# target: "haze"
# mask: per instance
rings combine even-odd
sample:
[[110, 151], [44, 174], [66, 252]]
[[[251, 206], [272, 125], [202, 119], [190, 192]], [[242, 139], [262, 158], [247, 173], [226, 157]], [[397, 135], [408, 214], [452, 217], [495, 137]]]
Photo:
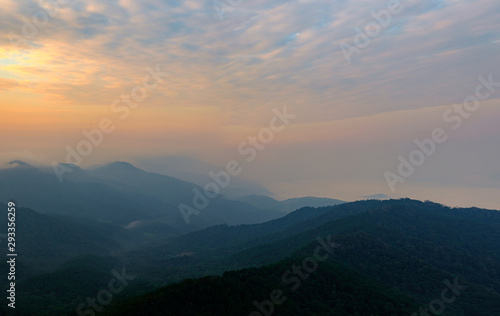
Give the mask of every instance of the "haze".
[[[387, 9], [390, 1], [282, 1], [244, 0], [219, 15], [212, 1], [93, 1], [60, 1], [57, 8], [53, 2], [3, 0], [0, 15], [0, 162], [6, 168], [8, 162], [17, 159], [40, 165], [48, 165], [55, 161], [66, 162], [67, 146], [74, 148], [85, 138], [82, 131], [98, 128], [103, 119], [112, 119], [115, 129], [81, 161], [81, 168], [117, 160], [132, 162], [150, 171], [158, 169], [158, 162], [170, 157], [188, 156], [209, 164], [214, 171], [222, 170], [231, 159], [242, 163], [241, 178], [262, 184], [279, 199], [310, 195], [350, 200], [373, 194], [431, 200], [453, 206], [474, 206], [498, 209], [500, 204], [499, 128], [500, 108], [500, 20], [500, 3], [495, 0], [403, 1], [391, 18], [368, 43], [347, 58], [342, 48], [347, 44], [355, 47], [356, 29], [377, 21], [373, 14]], [[444, 130], [447, 137], [404, 182], [391, 191], [384, 176], [387, 171], [397, 174], [400, 154], [406, 159], [418, 148], [414, 141], [429, 139], [436, 128]], [[238, 146], [269, 126], [275, 110], [285, 109], [295, 116], [250, 162], [238, 152]], [[142, 84], [148, 68], [162, 71], [161, 81], [120, 120], [121, 113], [112, 109], [113, 102]], [[457, 114], [456, 109], [470, 96], [476, 96], [480, 84], [484, 97], [478, 104], [468, 103], [474, 110]], [[23, 30], [20, 25], [37, 18], [39, 28]], [[50, 12], [46, 22], [40, 12]]]

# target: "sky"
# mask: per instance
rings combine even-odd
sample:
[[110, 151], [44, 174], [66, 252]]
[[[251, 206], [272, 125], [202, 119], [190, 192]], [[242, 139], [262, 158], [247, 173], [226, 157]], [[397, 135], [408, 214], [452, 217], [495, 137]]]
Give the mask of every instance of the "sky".
[[[431, 200], [453, 206], [475, 206], [500, 209], [500, 127], [500, 3], [496, 0], [383, 1], [305, 0], [288, 1], [238, 0], [205, 1], [155, 0], [133, 1], [62, 0], [26, 1], [2, 0], [0, 13], [0, 166], [17, 158], [35, 164], [49, 165], [55, 162], [75, 162], [82, 167], [116, 160], [131, 161], [162, 159], [169, 156], [187, 156], [206, 162], [223, 170], [229, 161], [236, 160], [243, 169], [239, 177], [262, 184], [280, 199], [309, 195], [354, 200], [373, 194]], [[68, 151], [80, 149], [80, 159], [68, 159]], [[258, 144], [252, 145], [251, 137], [256, 137]], [[94, 135], [94, 144], [86, 135]]]

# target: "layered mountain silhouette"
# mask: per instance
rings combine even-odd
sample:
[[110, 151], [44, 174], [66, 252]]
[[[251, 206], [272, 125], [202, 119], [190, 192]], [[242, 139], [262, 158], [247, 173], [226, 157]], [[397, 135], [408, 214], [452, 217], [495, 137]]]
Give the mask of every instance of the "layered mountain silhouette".
[[[25, 246], [19, 257], [20, 267], [31, 273], [20, 274], [18, 296], [20, 308], [12, 315], [74, 315], [79, 304], [107, 288], [112, 269], [124, 269], [135, 278], [99, 312], [104, 315], [252, 315], [359, 315], [410, 315], [436, 311], [443, 315], [497, 315], [500, 308], [500, 211], [472, 208], [451, 208], [436, 203], [402, 199], [398, 200], [368, 200], [323, 207], [305, 207], [273, 220], [257, 224], [217, 225], [184, 234], [153, 236], [143, 230], [136, 230], [111, 223], [104, 223], [58, 215], [41, 214], [29, 209], [19, 208], [19, 244]], [[83, 311], [98, 313], [88, 305]], [[127, 165], [114, 165], [112, 168], [132, 168]], [[279, 296], [287, 299], [270, 305]], [[44, 272], [32, 265], [44, 266]], [[113, 177], [106, 175], [107, 182]]]
[[343, 203], [345, 203], [345, 201], [335, 199], [314, 197], [308, 197], [294, 198], [288, 199], [281, 201], [276, 200], [268, 196], [258, 195], [246, 195], [237, 199], [238, 200], [247, 203], [259, 208], [263, 209], [276, 210], [280, 210], [284, 212], [290, 212], [296, 210], [300, 208], [309, 206], [312, 207], [331, 206]]
[[[217, 171], [218, 167], [188, 156], [171, 156], [148, 158], [141, 158], [136, 161], [136, 165], [145, 170], [173, 177], [202, 186], [213, 180], [208, 174]], [[268, 190], [261, 184], [237, 177], [231, 178], [231, 185], [224, 189], [224, 196], [231, 199], [236, 199], [248, 195], [257, 195], [272, 196], [272, 192]]]
[[187, 225], [178, 207], [180, 203], [191, 206], [196, 191], [203, 194], [204, 189], [198, 185], [168, 176], [144, 171], [126, 162], [115, 162], [90, 169], [82, 169], [74, 165], [66, 164], [61, 166], [72, 170], [63, 174], [63, 182], [59, 181], [51, 168], [36, 168], [24, 163], [16, 163], [12, 168], [0, 169], [0, 201], [16, 200], [22, 205], [44, 213], [53, 213], [90, 219], [103, 222], [119, 224], [125, 226], [133, 222], [147, 223], [153, 221], [159, 221], [178, 230], [187, 231], [222, 223], [235, 224], [263, 222], [283, 215], [279, 210], [268, 209], [264, 210], [247, 203], [224, 198], [223, 193], [214, 198], [210, 198], [205, 208], [198, 210], [199, 214], [191, 218], [190, 225]]

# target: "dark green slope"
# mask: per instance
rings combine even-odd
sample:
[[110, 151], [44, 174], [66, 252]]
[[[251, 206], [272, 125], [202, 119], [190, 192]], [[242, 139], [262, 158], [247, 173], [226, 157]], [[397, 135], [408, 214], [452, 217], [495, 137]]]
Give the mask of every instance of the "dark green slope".
[[[359, 232], [370, 233], [379, 236], [385, 236], [388, 242], [396, 242], [401, 239], [417, 239], [457, 247], [465, 251], [496, 258], [500, 257], [500, 212], [491, 210], [471, 209], [453, 209], [434, 203], [404, 199], [402, 200], [376, 201], [363, 201], [343, 204], [335, 207], [325, 213], [307, 221], [299, 223], [280, 232], [279, 235], [288, 237], [280, 240], [271, 234], [268, 242], [263, 238], [258, 246], [250, 248], [234, 256], [243, 259], [252, 260], [257, 263], [266, 264], [275, 260], [285, 258], [295, 250], [308, 244], [319, 236], [352, 234]], [[272, 257], [265, 257], [261, 263], [252, 253], [270, 255], [273, 251]], [[261, 250], [268, 247], [270, 250]]]
[[329, 211], [331, 207], [316, 208], [306, 207], [290, 213], [283, 217], [259, 224], [230, 226], [226, 225], [220, 225], [209, 227], [205, 229], [177, 237], [173, 238], [168, 244], [163, 245], [163, 247], [170, 247], [180, 249], [184, 251], [194, 251], [232, 247], [241, 247], [242, 243], [247, 243], [255, 239], [260, 239], [273, 233], [287, 229], [297, 224], [319, 216]]
[[452, 280], [457, 276], [471, 287], [455, 303], [447, 307], [448, 315], [485, 315], [500, 313], [500, 233], [500, 212], [494, 211], [471, 209], [451, 209], [438, 204], [407, 200], [398, 201], [384, 201], [380, 206], [368, 212], [341, 219], [277, 242], [262, 245], [235, 254], [229, 262], [233, 262], [235, 266], [252, 262], [256, 265], [268, 264], [292, 255], [300, 256], [311, 252], [315, 244], [313, 240], [319, 237], [325, 238], [330, 235], [338, 246], [335, 251], [335, 258], [367, 276], [373, 276], [380, 281], [393, 286], [416, 298], [423, 305], [439, 297], [445, 279]]
[[[231, 260], [232, 255], [242, 250], [256, 246], [265, 248], [265, 244], [292, 236], [306, 230], [323, 225], [326, 222], [367, 211], [373, 207], [369, 201], [360, 205], [353, 203], [358, 207], [348, 208], [340, 206], [317, 208], [304, 208], [293, 212], [284, 217], [261, 224], [232, 226], [222, 225], [207, 228], [200, 231], [173, 238], [167, 243], [132, 251], [123, 255], [122, 260], [138, 274], [147, 279], [160, 285], [177, 282], [185, 278], [193, 278], [213, 274], [219, 274], [229, 269], [237, 269], [255, 265], [258, 261], [252, 260]], [[287, 255], [278, 257], [274, 260], [268, 260], [260, 264], [269, 264], [286, 257]], [[307, 244], [308, 240], [304, 240], [304, 243], [297, 243], [290, 246], [296, 250], [298, 246]], [[267, 254], [263, 255], [268, 258]]]
[[[447, 306], [444, 315], [483, 315], [500, 312], [499, 278], [500, 266], [500, 213], [496, 211], [475, 209], [452, 209], [438, 204], [405, 199], [386, 201], [364, 201], [348, 203], [321, 211], [317, 216], [280, 227], [266, 236], [270, 241], [266, 243], [266, 237], [254, 238], [249, 241], [242, 237], [239, 247], [259, 243], [259, 245], [233, 254], [218, 249], [161, 260], [161, 255], [151, 262], [162, 263], [161, 268], [151, 270], [154, 274], [161, 275], [168, 270], [168, 275], [198, 275], [218, 273], [223, 269], [267, 265], [291, 256], [296, 257], [310, 255], [317, 244], [316, 238], [331, 236], [336, 244], [335, 260], [347, 265], [365, 276], [394, 287], [413, 297], [425, 306], [440, 296], [447, 280], [453, 284], [456, 276], [458, 284], [467, 284], [468, 290], [453, 304]], [[243, 232], [237, 227], [206, 229], [198, 240], [199, 244], [211, 238], [222, 240], [226, 231]], [[183, 247], [196, 246], [196, 233], [192, 233]], [[227, 240], [221, 244], [228, 246]]]
[[361, 202], [353, 202], [335, 206], [314, 208], [312, 207], [305, 207], [292, 212], [283, 217], [259, 224], [247, 225], [238, 225], [234, 226], [222, 225], [212, 226], [202, 230], [171, 238], [170, 241], [163, 244], [156, 249], [147, 249], [150, 253], [156, 250], [160, 252], [171, 252], [171, 254], [175, 254], [179, 252], [194, 252], [227, 248], [231, 251], [280, 240], [323, 225], [326, 223], [356, 214], [366, 212], [380, 206], [380, 201], [363, 201]]
[[[476, 209], [453, 209], [434, 203], [404, 199], [385, 201], [363, 201], [344, 204], [329, 208], [305, 208], [280, 219], [259, 225], [217, 226], [172, 239], [168, 243], [132, 251], [119, 256], [120, 264], [136, 277], [142, 289], [129, 290], [128, 295], [135, 295], [138, 291], [182, 281], [186, 278], [196, 278], [208, 275], [222, 275], [224, 271], [268, 265], [290, 258], [296, 259], [310, 256], [318, 245], [317, 238], [327, 239], [329, 234], [337, 247], [328, 262], [343, 265], [365, 278], [398, 290], [424, 306], [439, 298], [447, 280], [453, 283], [456, 277], [459, 284], [468, 286], [454, 302], [447, 305], [443, 315], [496, 315], [500, 313], [500, 212]], [[38, 283], [38, 287], [29, 292], [41, 298], [47, 295], [50, 302], [50, 284]], [[308, 303], [296, 298], [304, 310], [310, 312]], [[72, 296], [86, 296], [88, 292], [75, 290]], [[259, 280], [268, 280], [267, 273], [255, 277]], [[311, 288], [307, 292], [323, 291], [324, 284], [319, 289]], [[90, 272], [88, 282], [94, 282], [95, 275]], [[217, 287], [210, 290], [218, 298]], [[64, 279], [63, 275], [53, 274], [55, 278]], [[264, 297], [253, 298], [263, 300], [268, 293], [264, 293]], [[325, 304], [322, 297], [317, 304]], [[320, 315], [322, 311], [313, 310]]]
[[[5, 297], [0, 298], [1, 307], [0, 314], [21, 316], [28, 316], [77, 315], [76, 310], [81, 303], [85, 303], [87, 297], [96, 298], [99, 291], [108, 289], [110, 280], [114, 278], [113, 270], [120, 274], [130, 275], [128, 271], [116, 258], [90, 255], [75, 257], [53, 272], [36, 276], [16, 282], [16, 310], [8, 308]], [[143, 281], [134, 279], [119, 293], [113, 296], [114, 300], [151, 290]], [[81, 308], [85, 310], [90, 308]]]
[[[31, 273], [45, 271], [56, 267], [70, 258], [85, 254], [107, 255], [138, 246], [144, 242], [142, 235], [120, 227], [108, 224], [98, 223], [86, 220], [48, 214], [42, 214], [28, 208], [16, 207], [16, 251], [18, 255], [18, 261], [22, 264], [26, 265], [25, 269], [20, 270], [20, 276]], [[0, 227], [7, 227], [7, 216], [0, 216]], [[0, 208], [6, 211], [8, 206], [0, 202]], [[2, 240], [2, 245], [6, 246], [6, 240]]]
[[[266, 267], [226, 272], [220, 277], [206, 277], [194, 280], [187, 280], [129, 300], [121, 302], [107, 308], [103, 315], [215, 315], [262, 315], [265, 311], [269, 315], [312, 315], [316, 316], [327, 315], [381, 315], [408, 315], [418, 307], [417, 303], [400, 292], [376, 282], [370, 280], [343, 266], [333, 262], [323, 262], [296, 286], [283, 281], [284, 274], [294, 266], [303, 264], [302, 258], [286, 260]], [[274, 297], [276, 303], [271, 303]]]

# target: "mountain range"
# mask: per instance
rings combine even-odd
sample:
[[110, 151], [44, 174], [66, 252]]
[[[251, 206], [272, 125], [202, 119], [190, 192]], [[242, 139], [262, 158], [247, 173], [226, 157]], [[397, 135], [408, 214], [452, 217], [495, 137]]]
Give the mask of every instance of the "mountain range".
[[[80, 304], [106, 289], [112, 275], [111, 270], [124, 271], [133, 278], [121, 293], [113, 296], [112, 302], [102, 305], [101, 315], [243, 315], [418, 315], [423, 313], [447, 315], [494, 315], [500, 312], [500, 217], [499, 211], [473, 208], [451, 208], [437, 203], [401, 199], [397, 200], [368, 200], [321, 207], [304, 207], [266, 222], [251, 224], [220, 224], [185, 233], [149, 235], [146, 231], [125, 228], [115, 223], [100, 223], [90, 219], [74, 218], [66, 215], [44, 214], [22, 207], [18, 208], [19, 256], [20, 277], [18, 295], [19, 309], [10, 315], [75, 315], [98, 313], [92, 306]], [[165, 228], [157, 225], [158, 232]]]
[[[125, 162], [114, 162], [93, 168], [83, 169], [71, 164], [60, 164], [60, 167], [70, 171], [63, 174], [60, 182], [52, 168], [37, 168], [25, 163], [17, 161], [12, 163], [12, 168], [0, 169], [0, 201], [5, 202], [13, 200], [18, 201], [20, 205], [31, 208], [43, 213], [51, 213], [94, 220], [100, 222], [117, 224], [124, 227], [131, 224], [138, 229], [147, 230], [147, 226], [162, 227], [163, 235], [170, 235], [194, 230], [218, 224], [247, 224], [263, 222], [282, 216], [284, 211], [290, 211], [291, 207], [284, 207], [288, 202], [279, 202], [270, 198], [276, 204], [271, 207], [257, 203], [248, 203], [243, 200], [232, 200], [224, 197], [224, 190], [213, 198], [202, 197], [208, 201], [203, 209], [196, 210], [199, 214], [191, 216], [188, 226], [179, 208], [180, 203], [193, 208], [194, 200], [206, 194], [205, 189], [193, 183], [164, 175], [145, 171]], [[340, 201], [329, 199], [315, 201], [309, 198], [298, 199], [293, 203], [297, 205], [315, 206], [340, 203]]]

